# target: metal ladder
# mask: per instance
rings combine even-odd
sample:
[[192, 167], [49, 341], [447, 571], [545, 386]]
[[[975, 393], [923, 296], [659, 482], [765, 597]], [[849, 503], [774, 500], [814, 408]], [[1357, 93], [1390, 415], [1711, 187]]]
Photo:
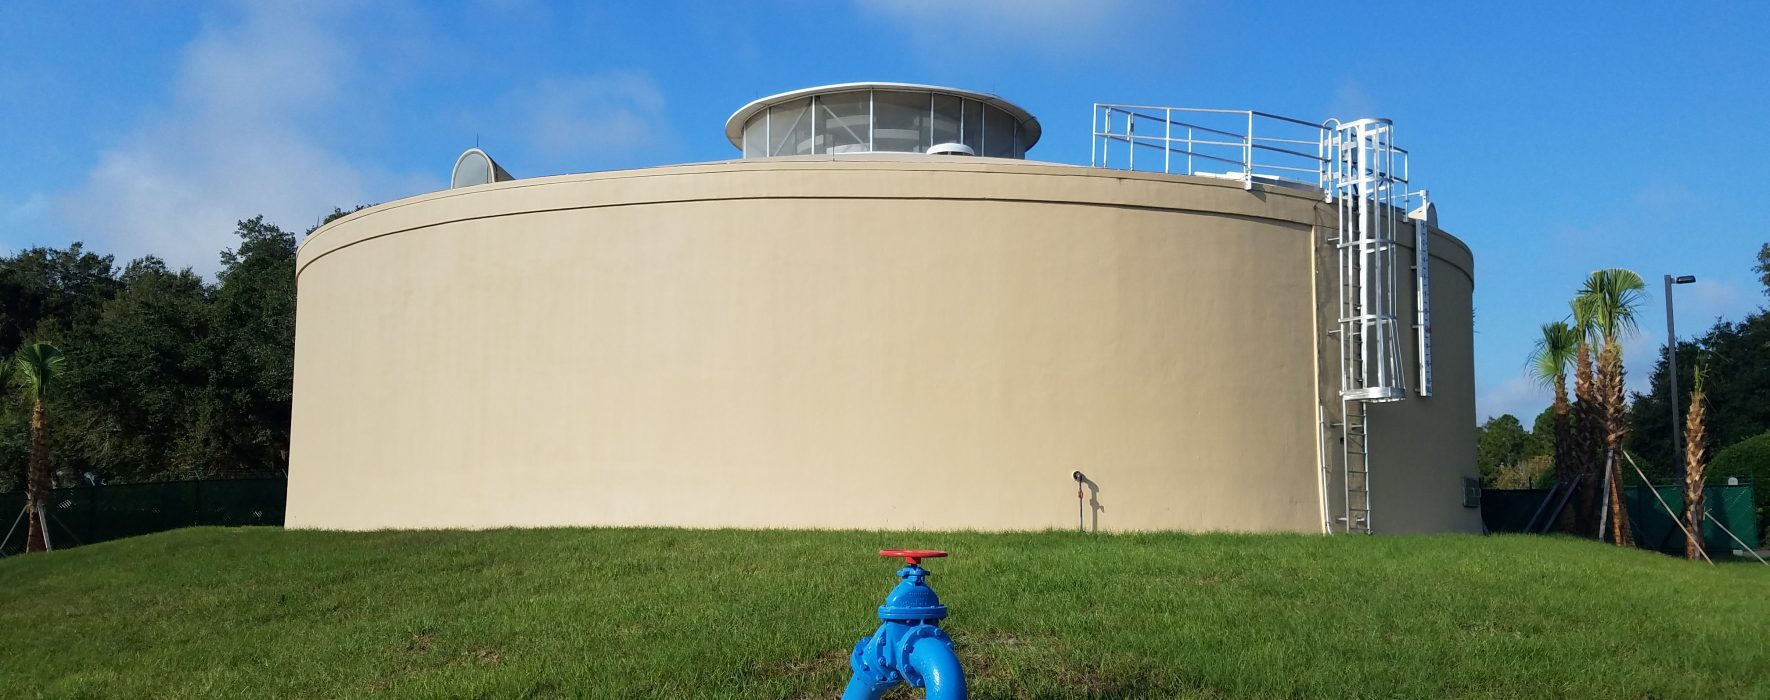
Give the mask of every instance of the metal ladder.
[[1369, 417], [1365, 410], [1365, 401], [1343, 401], [1344, 421], [1341, 425], [1343, 441], [1343, 486], [1344, 492], [1343, 515], [1335, 519], [1343, 532], [1370, 534], [1372, 530], [1371, 517], [1371, 502], [1368, 440]]
[[1338, 263], [1338, 337], [1340, 348], [1340, 375], [1343, 513], [1328, 523], [1330, 532], [1372, 533], [1369, 442], [1370, 427], [1367, 403], [1395, 401], [1407, 398], [1395, 297], [1398, 214], [1396, 204], [1401, 201], [1403, 181], [1396, 177], [1391, 125], [1387, 120], [1364, 119], [1342, 123], [1331, 120], [1322, 131], [1322, 187], [1337, 209], [1337, 232], [1334, 241]]

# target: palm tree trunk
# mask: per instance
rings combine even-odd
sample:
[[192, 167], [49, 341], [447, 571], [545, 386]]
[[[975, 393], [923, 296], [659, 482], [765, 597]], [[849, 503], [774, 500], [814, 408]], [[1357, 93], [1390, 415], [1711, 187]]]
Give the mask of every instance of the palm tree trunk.
[[1582, 477], [1580, 486], [1574, 496], [1574, 524], [1585, 537], [1596, 539], [1600, 536], [1601, 514], [1604, 507], [1599, 460], [1602, 442], [1602, 423], [1595, 383], [1593, 360], [1589, 342], [1581, 342], [1576, 355], [1575, 378], [1575, 400], [1570, 410], [1570, 448], [1569, 460], [1576, 474]]
[[1627, 435], [1628, 427], [1625, 411], [1626, 401], [1620, 343], [1613, 338], [1606, 340], [1599, 362], [1597, 381], [1598, 394], [1603, 406], [1606, 463], [1611, 485], [1609, 497], [1610, 516], [1614, 543], [1620, 546], [1632, 546], [1634, 542], [1623, 495], [1624, 489], [1620, 467], [1624, 439]]
[[[1554, 380], [1553, 427], [1553, 457], [1557, 483], [1568, 484], [1578, 473], [1578, 467], [1575, 462], [1573, 445], [1574, 439], [1572, 418], [1565, 377], [1559, 374]], [[1577, 501], [1572, 509], [1564, 508], [1560, 511], [1556, 525], [1557, 532], [1579, 533], [1578, 521], [1575, 516], [1578, 506]]]
[[31, 417], [32, 443], [30, 458], [30, 469], [27, 484], [27, 535], [26, 550], [30, 552], [45, 551], [47, 543], [45, 533], [47, 525], [42, 516], [46, 514], [49, 493], [48, 438], [46, 427], [46, 409], [43, 401], [39, 399], [34, 402]]
[[1553, 447], [1552, 454], [1557, 480], [1565, 481], [1573, 476], [1572, 464], [1567, 460], [1570, 452], [1569, 419], [1569, 409], [1565, 378], [1557, 376], [1554, 382], [1553, 419]]

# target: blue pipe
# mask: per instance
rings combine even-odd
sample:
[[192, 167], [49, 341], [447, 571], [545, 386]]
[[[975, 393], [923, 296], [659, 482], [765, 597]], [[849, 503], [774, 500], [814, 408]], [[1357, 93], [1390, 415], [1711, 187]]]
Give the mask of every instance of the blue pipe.
[[965, 678], [958, 659], [949, 642], [934, 638], [917, 639], [909, 656], [909, 663], [926, 685], [926, 700], [964, 700], [968, 695]]
[[891, 621], [885, 623], [875, 634], [860, 640], [850, 661], [854, 672], [842, 700], [877, 700], [900, 683], [926, 689], [927, 700], [964, 700], [968, 692], [963, 672], [950, 640], [938, 627], [928, 624]]
[[898, 684], [896, 679], [886, 682], [875, 681], [861, 674], [854, 674], [843, 695], [841, 700], [879, 700], [885, 693]]

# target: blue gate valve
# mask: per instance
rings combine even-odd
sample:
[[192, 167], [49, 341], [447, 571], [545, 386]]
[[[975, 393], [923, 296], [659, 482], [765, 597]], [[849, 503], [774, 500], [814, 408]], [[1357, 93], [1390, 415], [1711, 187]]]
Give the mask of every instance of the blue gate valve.
[[926, 688], [927, 700], [959, 700], [967, 697], [966, 681], [949, 637], [938, 625], [948, 612], [926, 580], [932, 574], [918, 565], [921, 559], [947, 557], [947, 552], [935, 550], [882, 550], [880, 556], [904, 558], [906, 565], [896, 573], [901, 580], [878, 609], [881, 626], [874, 634], [859, 641], [851, 656], [852, 676], [842, 700], [877, 700], [900, 683], [907, 683], [913, 688]]

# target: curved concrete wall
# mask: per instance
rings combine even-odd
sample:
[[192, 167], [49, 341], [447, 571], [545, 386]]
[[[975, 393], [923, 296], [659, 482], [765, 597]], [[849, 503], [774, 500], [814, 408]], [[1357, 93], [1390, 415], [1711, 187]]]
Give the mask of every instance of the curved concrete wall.
[[[1329, 319], [1317, 298], [1317, 257], [1334, 215], [1308, 191], [1241, 189], [1238, 183], [988, 159], [873, 156], [718, 163], [524, 180], [420, 196], [363, 211], [318, 230], [300, 249], [295, 403], [288, 525], [340, 529], [573, 525], [1022, 529], [1076, 526], [1075, 469], [1094, 479], [1088, 521], [1102, 529], [1321, 530], [1321, 488], [1320, 359]], [[1478, 518], [1460, 507], [1460, 476], [1474, 474], [1468, 253], [1444, 235], [1433, 249], [1438, 395], [1390, 406], [1410, 435], [1390, 445], [1411, 473], [1376, 500], [1396, 507], [1384, 531], [1478, 529]]]

